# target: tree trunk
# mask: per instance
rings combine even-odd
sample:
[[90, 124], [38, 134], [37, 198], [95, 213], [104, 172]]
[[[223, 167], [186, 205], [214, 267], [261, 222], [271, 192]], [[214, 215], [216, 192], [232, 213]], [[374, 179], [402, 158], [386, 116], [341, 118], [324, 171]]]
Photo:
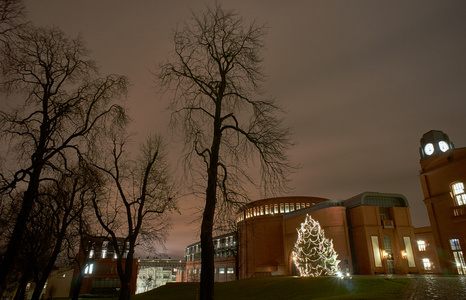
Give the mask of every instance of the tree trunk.
[[53, 251], [51, 257], [50, 257], [46, 267], [44, 269], [39, 280], [36, 282], [36, 286], [35, 288], [31, 299], [34, 300], [39, 300], [43, 289], [46, 282], [55, 264], [55, 262], [61, 249], [63, 238], [64, 231], [62, 234], [57, 240]]
[[213, 225], [215, 213], [216, 200], [217, 184], [218, 171], [217, 167], [218, 165], [219, 153], [221, 134], [219, 129], [221, 124], [217, 124], [213, 126], [219, 130], [214, 130], [214, 135], [211, 152], [210, 162], [208, 172], [208, 183], [206, 191], [206, 200], [201, 227], [201, 262], [200, 297], [201, 300], [214, 300], [214, 254], [213, 239], [212, 235], [213, 231]]
[[121, 287], [120, 288], [119, 300], [130, 300], [131, 292], [131, 281], [133, 269], [133, 259], [134, 247], [132, 250], [130, 247], [125, 263], [125, 267], [123, 271], [123, 276], [120, 276]]
[[12, 267], [21, 244], [22, 238], [26, 229], [29, 216], [32, 209], [39, 183], [39, 179], [42, 167], [37, 167], [33, 173], [27, 189], [24, 193], [23, 202], [19, 213], [9, 242], [0, 264], [0, 298], [1, 298], [6, 288], [7, 277]]
[[209, 199], [206, 196], [206, 203], [202, 222], [201, 227], [201, 263], [200, 296], [200, 300], [210, 300], [214, 299], [214, 249], [213, 244], [212, 231], [215, 208], [215, 199]]
[[78, 300], [82, 284], [83, 276], [83, 269], [81, 268], [79, 268], [79, 273], [77, 277], [75, 282], [73, 283], [72, 284], [71, 289], [72, 287], [70, 298], [71, 296], [71, 300]]
[[16, 294], [15, 295], [14, 300], [24, 300], [25, 298], [25, 293], [27, 284], [30, 278], [30, 270], [28, 267], [22, 275], [21, 279], [20, 279]]

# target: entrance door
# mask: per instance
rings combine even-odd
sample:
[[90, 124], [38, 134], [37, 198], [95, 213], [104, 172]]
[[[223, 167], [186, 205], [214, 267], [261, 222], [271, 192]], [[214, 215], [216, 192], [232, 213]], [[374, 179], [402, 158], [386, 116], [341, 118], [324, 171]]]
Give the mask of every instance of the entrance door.
[[384, 246], [386, 253], [386, 258], [388, 270], [389, 275], [390, 274], [395, 274], [395, 268], [394, 259], [391, 242], [390, 236], [386, 235], [384, 235]]

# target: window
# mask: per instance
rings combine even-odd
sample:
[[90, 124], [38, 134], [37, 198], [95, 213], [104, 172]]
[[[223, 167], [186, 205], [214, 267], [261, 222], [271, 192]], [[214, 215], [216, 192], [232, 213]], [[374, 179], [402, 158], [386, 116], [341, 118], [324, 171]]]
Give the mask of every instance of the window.
[[263, 215], [264, 213], [264, 209], [262, 205], [260, 208], [260, 215]]
[[426, 251], [426, 245], [425, 241], [421, 240], [418, 240], [420, 241], [417, 241], [419, 251]]
[[93, 269], [94, 265], [92, 264], [87, 264], [84, 271], [85, 274], [91, 274], [93, 273]]
[[408, 266], [411, 267], [415, 267], [415, 262], [412, 248], [411, 244], [410, 237], [403, 237], [404, 242], [405, 246], [408, 263]]
[[389, 207], [379, 207], [379, 212], [381, 220], [391, 220], [390, 215]]
[[220, 267], [219, 270], [219, 274], [224, 274], [225, 272], [225, 268], [224, 267]]
[[285, 213], [288, 213], [289, 211], [289, 205], [287, 202], [285, 205]]
[[227, 274], [234, 274], [234, 272], [233, 267], [228, 267], [227, 272]]
[[294, 205], [292, 202], [290, 205], [290, 212], [293, 212], [294, 210]]
[[106, 258], [107, 254], [108, 245], [108, 241], [103, 241], [102, 246], [102, 251], [101, 256], [102, 258]]
[[458, 206], [462, 205], [466, 205], [466, 194], [464, 190], [464, 186], [463, 182], [456, 182], [458, 183], [453, 183], [451, 186], [452, 193], [452, 197], [455, 199]]
[[93, 258], [94, 256], [94, 249], [91, 249], [89, 253], [89, 258]]
[[280, 203], [280, 213], [284, 213], [284, 204], [282, 203]]
[[425, 270], [431, 270], [432, 268], [432, 264], [428, 258], [424, 258], [422, 259], [423, 265]]
[[461, 250], [459, 239], [450, 239], [450, 246], [453, 253], [453, 255], [455, 262], [458, 274], [462, 275], [466, 274], [466, 264], [464, 260], [463, 252]]
[[300, 203], [296, 203], [296, 210], [299, 210], [300, 208]]
[[265, 214], [269, 214], [269, 212], [268, 205], [265, 205]]
[[278, 204], [275, 204], [274, 207], [274, 213], [278, 213]]
[[372, 247], [373, 249], [374, 259], [375, 267], [382, 267], [382, 262], [381, 258], [379, 245], [378, 238], [377, 236], [371, 236]]

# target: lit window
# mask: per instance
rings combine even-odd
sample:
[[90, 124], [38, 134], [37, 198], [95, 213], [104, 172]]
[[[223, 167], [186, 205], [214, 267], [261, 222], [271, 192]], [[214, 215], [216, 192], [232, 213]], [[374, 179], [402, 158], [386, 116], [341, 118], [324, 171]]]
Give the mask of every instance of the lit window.
[[87, 265], [86, 266], [84, 272], [86, 274], [92, 274], [93, 272], [93, 264], [89, 264]]
[[224, 267], [220, 267], [219, 270], [219, 274], [224, 274], [225, 272], [225, 268]]
[[94, 251], [92, 248], [89, 253], [89, 258], [93, 258], [94, 256]]
[[285, 205], [285, 213], [288, 213], [289, 211], [289, 205], [287, 202]]
[[264, 213], [264, 209], [262, 205], [260, 208], [260, 215], [263, 215]]
[[426, 251], [426, 245], [425, 241], [421, 240], [418, 240], [420, 241], [417, 241], [419, 251]]
[[293, 212], [294, 210], [294, 205], [292, 202], [290, 205], [290, 212]]
[[459, 205], [466, 205], [466, 194], [464, 190], [464, 185], [462, 182], [458, 182], [451, 185], [452, 195], [452, 196], [456, 201], [458, 206]]
[[458, 275], [462, 275], [466, 274], [466, 264], [464, 260], [463, 252], [461, 251], [461, 247], [458, 239], [450, 239], [450, 246], [453, 253], [453, 255], [457, 269]]
[[284, 204], [282, 203], [280, 203], [280, 213], [284, 213]]
[[372, 247], [373, 249], [374, 259], [375, 267], [382, 267], [382, 260], [381, 258], [379, 245], [378, 238], [377, 236], [371, 236]]
[[422, 261], [423, 261], [424, 269], [427, 270], [431, 270], [432, 268], [432, 264], [428, 258], [423, 258]]
[[303, 203], [301, 203], [301, 208], [304, 209], [305, 208], [305, 204]]
[[296, 210], [299, 210], [300, 208], [300, 203], [296, 203]]
[[275, 204], [274, 207], [274, 213], [278, 213], [278, 204]]
[[269, 210], [268, 205], [265, 205], [265, 214], [269, 214]]
[[234, 272], [233, 267], [228, 267], [227, 272], [227, 274], [234, 274]]
[[461, 250], [461, 247], [458, 239], [450, 239], [450, 242], [451, 250], [455, 251], [457, 250]]

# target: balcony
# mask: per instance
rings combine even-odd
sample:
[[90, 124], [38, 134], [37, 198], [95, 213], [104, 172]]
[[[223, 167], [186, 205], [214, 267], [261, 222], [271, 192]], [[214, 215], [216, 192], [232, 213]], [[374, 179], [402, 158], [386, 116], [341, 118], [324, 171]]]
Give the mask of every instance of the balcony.
[[393, 220], [382, 220], [382, 225], [385, 230], [385, 228], [389, 229], [393, 229], [395, 227], [394, 224]]

